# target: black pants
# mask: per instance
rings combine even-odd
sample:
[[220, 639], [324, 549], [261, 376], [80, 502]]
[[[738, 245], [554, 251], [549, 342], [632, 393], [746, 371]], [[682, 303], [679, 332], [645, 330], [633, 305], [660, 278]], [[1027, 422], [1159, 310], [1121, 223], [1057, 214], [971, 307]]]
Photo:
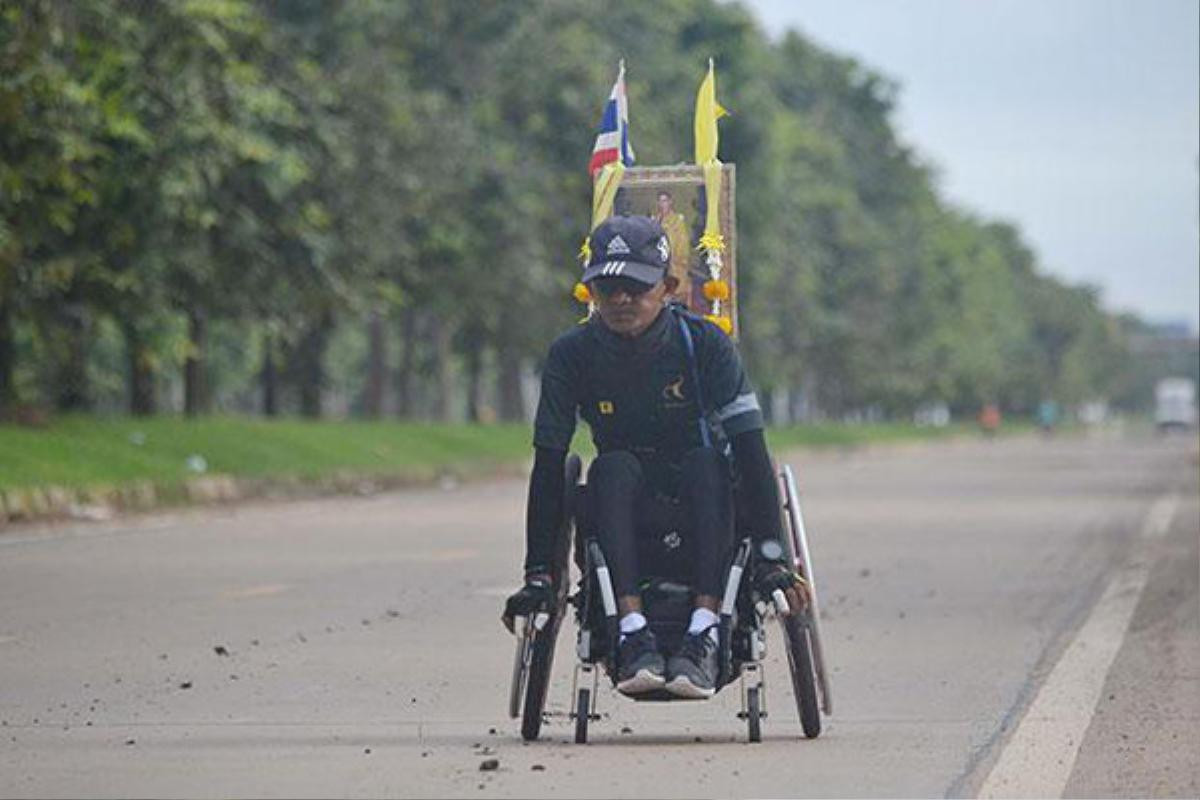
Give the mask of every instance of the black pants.
[[585, 532], [596, 537], [606, 556], [618, 596], [638, 595], [638, 580], [648, 574], [688, 582], [697, 593], [719, 597], [723, 591], [724, 572], [733, 541], [732, 494], [728, 468], [722, 456], [710, 448], [697, 448], [684, 454], [678, 502], [657, 494], [647, 485], [638, 459], [626, 450], [602, 454], [593, 461], [588, 471], [588, 520]]

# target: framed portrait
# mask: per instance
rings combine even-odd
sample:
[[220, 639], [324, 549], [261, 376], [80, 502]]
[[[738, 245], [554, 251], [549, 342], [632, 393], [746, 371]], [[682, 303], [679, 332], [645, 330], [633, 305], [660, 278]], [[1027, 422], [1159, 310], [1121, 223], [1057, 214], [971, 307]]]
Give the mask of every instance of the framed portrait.
[[[710, 278], [704, 255], [697, 247], [704, 228], [707, 208], [702, 169], [694, 164], [667, 167], [631, 167], [626, 170], [614, 204], [614, 213], [644, 215], [658, 219], [667, 233], [671, 250], [671, 274], [681, 281], [675, 297], [695, 313], [705, 315], [713, 313], [713, 305], [703, 294], [703, 283]], [[719, 221], [726, 248], [723, 254], [722, 278], [729, 284], [730, 298], [722, 303], [721, 315], [729, 318], [734, 338], [738, 333], [737, 300], [737, 241], [735, 219], [735, 165], [724, 164], [719, 207]]]

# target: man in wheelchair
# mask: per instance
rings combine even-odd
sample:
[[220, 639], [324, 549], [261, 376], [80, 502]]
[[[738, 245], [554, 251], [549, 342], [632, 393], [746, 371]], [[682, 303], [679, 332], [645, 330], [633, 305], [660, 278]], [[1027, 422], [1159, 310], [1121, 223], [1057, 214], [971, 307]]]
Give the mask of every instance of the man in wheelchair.
[[[597, 539], [611, 572], [619, 612], [618, 691], [631, 695], [664, 690], [683, 698], [707, 698], [718, 688], [718, 611], [725, 569], [734, 551], [734, 501], [736, 484], [738, 529], [757, 543], [782, 539], [779, 492], [763, 433], [763, 418], [733, 342], [715, 325], [667, 302], [678, 282], [669, 274], [670, 242], [660, 225], [649, 217], [619, 216], [598, 225], [589, 240], [591, 255], [581, 279], [596, 300], [597, 315], [555, 339], [546, 360], [534, 430], [535, 461], [531, 476], [527, 511], [525, 585], [507, 600], [502, 618], [511, 631], [514, 618], [542, 609], [555, 595], [550, 564], [563, 513], [564, 466], [578, 415], [589, 424], [598, 454], [587, 472], [587, 507], [579, 510], [581, 530]], [[694, 608], [679, 647], [666, 659], [644, 614], [639, 582], [650, 559], [661, 560], [664, 550], [694, 591]], [[763, 598], [782, 590], [793, 613], [806, 607], [804, 580], [782, 560], [757, 559], [753, 577], [755, 588]]]

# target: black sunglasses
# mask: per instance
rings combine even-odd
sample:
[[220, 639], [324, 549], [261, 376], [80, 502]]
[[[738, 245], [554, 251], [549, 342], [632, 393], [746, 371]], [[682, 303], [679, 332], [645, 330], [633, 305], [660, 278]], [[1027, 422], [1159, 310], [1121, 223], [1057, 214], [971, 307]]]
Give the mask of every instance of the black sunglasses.
[[591, 285], [596, 294], [602, 298], [608, 299], [619, 293], [623, 293], [633, 297], [638, 297], [649, 291], [653, 286], [631, 278], [621, 277], [607, 277], [593, 281]]

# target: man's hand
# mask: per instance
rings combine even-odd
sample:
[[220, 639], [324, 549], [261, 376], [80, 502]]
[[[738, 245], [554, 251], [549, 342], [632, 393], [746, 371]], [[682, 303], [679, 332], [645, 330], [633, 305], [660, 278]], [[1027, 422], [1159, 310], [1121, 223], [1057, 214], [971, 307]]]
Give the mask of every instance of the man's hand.
[[529, 616], [539, 610], [550, 606], [554, 601], [553, 585], [548, 575], [532, 575], [527, 578], [524, 586], [507, 599], [502, 617], [502, 622], [510, 633], [514, 632], [514, 621], [517, 616]]
[[788, 616], [799, 613], [808, 607], [810, 598], [808, 582], [795, 571], [780, 563], [765, 563], [759, 565], [755, 571], [754, 587], [764, 599], [771, 598], [774, 591], [778, 590], [783, 592], [789, 607]]

